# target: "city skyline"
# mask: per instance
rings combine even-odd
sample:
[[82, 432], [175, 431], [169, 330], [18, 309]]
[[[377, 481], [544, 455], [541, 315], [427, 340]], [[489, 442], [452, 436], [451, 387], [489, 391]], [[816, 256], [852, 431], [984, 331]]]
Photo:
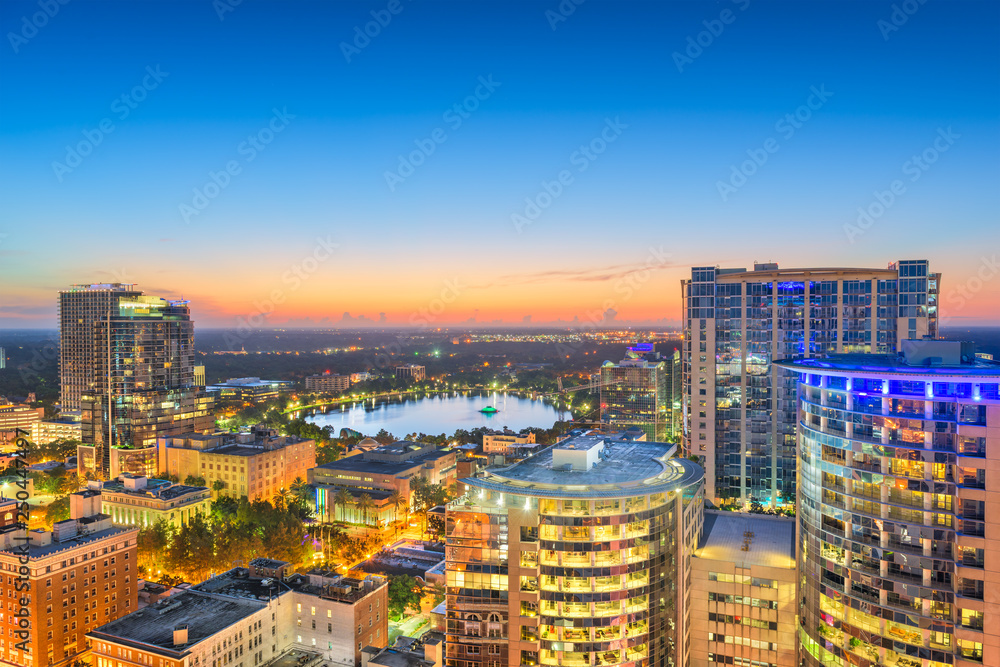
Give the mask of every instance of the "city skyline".
[[983, 4], [832, 3], [520, 4], [381, 3], [333, 5], [222, 2], [214, 3], [61, 3], [39, 28], [32, 23], [39, 4], [11, 2], [0, 7], [0, 70], [9, 88], [36, 91], [35, 104], [0, 101], [0, 175], [8, 186], [0, 219], [0, 265], [5, 286], [0, 328], [55, 328], [57, 291], [76, 283], [127, 282], [168, 298], [190, 299], [193, 319], [203, 328], [231, 328], [265, 314], [263, 326], [320, 327], [639, 323], [676, 327], [681, 317], [680, 282], [694, 266], [746, 266], [773, 260], [784, 270], [805, 267], [881, 267], [892, 257], [923, 257], [944, 275], [940, 306], [943, 326], [997, 324], [1000, 267], [994, 258], [1000, 69], [995, 31], [998, 6]]

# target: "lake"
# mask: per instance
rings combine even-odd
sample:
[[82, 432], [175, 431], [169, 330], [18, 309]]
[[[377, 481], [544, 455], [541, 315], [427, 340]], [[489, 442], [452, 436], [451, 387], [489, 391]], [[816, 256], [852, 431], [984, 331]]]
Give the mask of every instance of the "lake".
[[[528, 427], [551, 428], [556, 421], [571, 418], [568, 412], [558, 410], [550, 403], [541, 399], [532, 399], [504, 393], [468, 392], [399, 398], [373, 403], [369, 401], [338, 405], [319, 409], [306, 416], [306, 420], [321, 427], [332, 426], [336, 437], [341, 428], [350, 428], [372, 437], [382, 428], [399, 438], [411, 433], [440, 434], [452, 435], [457, 429], [471, 430], [480, 427], [495, 429], [508, 428], [518, 430]], [[493, 414], [485, 414], [478, 411], [487, 406], [494, 406], [498, 411]]]

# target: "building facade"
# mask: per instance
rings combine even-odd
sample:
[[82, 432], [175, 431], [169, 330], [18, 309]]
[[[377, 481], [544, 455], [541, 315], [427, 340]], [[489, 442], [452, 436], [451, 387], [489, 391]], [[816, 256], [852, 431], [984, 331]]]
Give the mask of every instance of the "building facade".
[[287, 575], [288, 563], [261, 558], [251, 561], [248, 568], [237, 568], [92, 631], [89, 636], [93, 644], [94, 667], [119, 667], [125, 665], [144, 665], [158, 667], [250, 667], [281, 666], [312, 667], [324, 664], [339, 667], [359, 666], [364, 646], [385, 647], [387, 640], [387, 580], [373, 575], [360, 580], [324, 572]]
[[246, 497], [250, 500], [270, 500], [282, 489], [290, 489], [297, 479], [306, 480], [310, 470], [316, 466], [316, 449], [314, 440], [280, 435], [274, 430], [254, 426], [249, 433], [232, 434], [228, 433], [203, 434], [189, 433], [183, 436], [162, 438], [158, 444], [160, 472], [174, 475], [183, 481], [189, 476], [203, 479], [206, 487], [213, 490], [213, 494], [235, 497]]
[[746, 667], [797, 667], [799, 663], [797, 647], [798, 619], [797, 579], [794, 519], [733, 512], [706, 511], [702, 540], [692, 558], [692, 579], [690, 632], [692, 640], [691, 667], [714, 667], [718, 665], [738, 665]]
[[940, 274], [931, 273], [927, 260], [909, 260], [891, 264], [885, 269], [779, 269], [776, 264], [756, 264], [753, 270], [694, 267], [691, 279], [682, 281], [684, 341], [683, 364], [684, 453], [699, 457], [706, 469], [707, 496], [715, 502], [749, 504], [752, 498], [766, 505], [786, 504], [795, 497], [796, 471], [795, 421], [795, 380], [788, 372], [770, 366], [774, 359], [811, 358], [828, 354], [858, 352], [895, 353], [903, 339], [937, 335]]
[[601, 436], [577, 435], [507, 468], [487, 469], [483, 476], [461, 480], [470, 490], [446, 507], [446, 666], [475, 667], [538, 665], [645, 665], [659, 667], [687, 664], [690, 647], [685, 629], [690, 612], [690, 555], [700, 538], [703, 497], [703, 470], [690, 460], [671, 458], [677, 448], [663, 443], [612, 440]]
[[800, 640], [803, 665], [871, 665], [937, 667], [1000, 664], [1000, 523], [987, 517], [1000, 516], [1000, 364], [975, 359], [970, 345], [948, 341], [903, 341], [901, 355], [851, 355], [781, 362], [799, 381], [800, 488], [798, 507], [802, 618]]
[[101, 512], [110, 516], [115, 524], [143, 527], [151, 526], [161, 520], [178, 529], [198, 515], [206, 517], [210, 514], [212, 498], [210, 488], [177, 484], [164, 480], [123, 474], [118, 480], [104, 482], [99, 491]]
[[[0, 593], [5, 602], [4, 617], [0, 623], [0, 663], [25, 667], [63, 666], [88, 657], [89, 649], [85, 636], [91, 629], [135, 610], [137, 603], [137, 529], [113, 526], [109, 516], [99, 514], [55, 523], [52, 532], [38, 530], [30, 532], [27, 553], [23, 553], [25, 529], [10, 525], [0, 528]], [[16, 646], [23, 640], [13, 634], [19, 623], [14, 612], [18, 598], [27, 598], [29, 614], [27, 652]], [[17, 576], [27, 568], [27, 590]]]
[[409, 364], [395, 367], [395, 375], [397, 378], [410, 379], [416, 381], [423, 381], [426, 377], [426, 369], [423, 365]]
[[610, 427], [624, 429], [634, 426], [642, 429], [650, 440], [665, 441], [669, 438], [671, 401], [668, 392], [668, 384], [673, 365], [653, 351], [651, 343], [644, 346], [633, 346], [628, 349], [628, 356], [616, 364], [605, 361], [600, 370], [601, 422]]
[[60, 440], [82, 440], [82, 425], [80, 419], [41, 420], [31, 425], [30, 438], [33, 443], [40, 445], [48, 444]]
[[266, 401], [276, 398], [293, 387], [294, 383], [290, 381], [274, 380], [268, 380], [257, 377], [246, 377], [244, 378], [231, 378], [223, 382], [206, 386], [206, 390], [218, 397], [220, 402], [229, 403], [253, 403]]
[[[413, 505], [411, 482], [419, 476], [429, 483], [447, 486], [455, 480], [458, 452], [422, 443], [401, 441], [369, 451], [365, 451], [310, 469], [307, 481], [316, 488], [316, 512], [329, 520], [339, 520], [376, 525], [385, 524], [400, 512], [404, 512]], [[372, 499], [374, 506], [367, 516], [358, 509], [356, 502], [365, 493]], [[343, 489], [352, 497], [351, 503], [346, 505], [335, 502], [338, 491]], [[389, 499], [396, 490], [402, 496], [405, 507], [395, 508]]]
[[326, 373], [305, 377], [305, 386], [307, 390], [321, 392], [337, 392], [349, 390], [351, 383], [351, 376], [334, 374]]
[[0, 397], [0, 446], [13, 445], [17, 437], [17, 430], [21, 429], [29, 432], [44, 418], [44, 408], [33, 408], [29, 405], [6, 402]]
[[520, 446], [532, 444], [536, 444], [536, 437], [534, 433], [530, 431], [517, 432], [505, 430], [503, 431], [492, 431], [488, 432], [483, 435], [483, 452], [486, 454], [499, 454], [506, 455], [511, 454], [513, 450]]

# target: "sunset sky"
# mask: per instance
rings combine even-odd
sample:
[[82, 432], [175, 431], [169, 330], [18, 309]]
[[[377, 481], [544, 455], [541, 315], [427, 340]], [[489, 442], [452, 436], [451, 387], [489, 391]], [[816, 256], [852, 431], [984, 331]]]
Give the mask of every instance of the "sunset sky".
[[[380, 2], [93, 2], [73, 0], [35, 27], [39, 3], [3, 0], [0, 17], [0, 328], [55, 327], [56, 291], [75, 283], [131, 281], [150, 294], [190, 299], [198, 326], [227, 327], [262, 311], [271, 325], [434, 324], [592, 320], [608, 312], [618, 322], [670, 323], [680, 317], [679, 281], [696, 265], [863, 266], [880, 267], [899, 259], [926, 259], [943, 275], [942, 315], [955, 324], [1000, 323], [1000, 4], [989, 2], [913, 2], [914, 14], [893, 15], [893, 2], [582, 2], [384, 0]], [[859, 225], [859, 207], [874, 214]]]

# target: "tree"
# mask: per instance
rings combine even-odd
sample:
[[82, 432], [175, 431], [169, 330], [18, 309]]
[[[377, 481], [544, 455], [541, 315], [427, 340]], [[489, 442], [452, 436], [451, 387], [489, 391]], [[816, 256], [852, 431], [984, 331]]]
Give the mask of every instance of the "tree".
[[140, 566], [145, 567], [148, 577], [157, 570], [161, 569], [164, 564], [163, 557], [169, 546], [174, 533], [173, 529], [167, 521], [162, 518], [155, 523], [140, 529], [137, 539], [138, 561]]
[[215, 564], [214, 535], [213, 530], [201, 515], [196, 515], [178, 530], [166, 554], [167, 561], [170, 571], [182, 573], [191, 582], [200, 582], [205, 580]]
[[287, 488], [282, 487], [275, 493], [274, 498], [275, 506], [279, 509], [283, 510], [288, 507], [292, 498], [292, 494]]
[[383, 428], [374, 436], [374, 439], [381, 444], [385, 445], [390, 444], [396, 441], [395, 436]]
[[390, 613], [397, 617], [401, 617], [408, 610], [419, 614], [421, 596], [419, 583], [414, 578], [408, 575], [389, 576], [388, 597], [388, 608]]
[[213, 491], [219, 492], [223, 491], [226, 487], [226, 483], [220, 479], [218, 479], [213, 482], [212, 487]]
[[300, 477], [296, 477], [291, 485], [290, 490], [295, 500], [305, 507], [309, 506], [313, 498], [313, 488]]
[[371, 496], [367, 493], [362, 493], [356, 503], [356, 508], [361, 513], [363, 522], [367, 524], [370, 512], [375, 509], [375, 504]]
[[398, 489], [394, 489], [389, 496], [388, 500], [392, 505], [394, 509], [394, 521], [398, 521], [398, 512], [401, 507], [406, 507], [408, 509], [406, 498]]
[[52, 525], [57, 522], [66, 520], [70, 518], [69, 507], [69, 496], [62, 496], [54, 501], [46, 507], [45, 520], [48, 525]]
[[333, 496], [331, 500], [335, 508], [340, 505], [341, 511], [341, 521], [346, 521], [346, 505], [353, 503], [353, 496], [348, 492], [346, 488], [339, 488]]
[[192, 475], [188, 475], [184, 480], [184, 484], [190, 486], [198, 487], [202, 487], [206, 486], [206, 481], [204, 477], [196, 476]]

